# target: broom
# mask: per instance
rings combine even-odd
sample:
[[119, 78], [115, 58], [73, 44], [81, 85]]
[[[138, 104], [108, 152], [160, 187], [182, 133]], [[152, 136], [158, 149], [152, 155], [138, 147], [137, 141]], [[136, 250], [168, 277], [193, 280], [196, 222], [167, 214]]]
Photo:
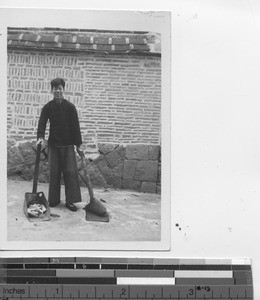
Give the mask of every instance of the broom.
[[104, 205], [96, 198], [95, 198], [92, 185], [90, 179], [89, 175], [87, 173], [86, 166], [86, 162], [83, 156], [81, 158], [81, 164], [84, 175], [83, 177], [79, 171], [79, 175], [80, 177], [87, 187], [89, 192], [90, 199], [90, 203], [85, 206], [84, 208], [87, 214], [87, 212], [89, 212], [97, 216], [105, 218], [108, 218], [108, 214], [106, 209]]

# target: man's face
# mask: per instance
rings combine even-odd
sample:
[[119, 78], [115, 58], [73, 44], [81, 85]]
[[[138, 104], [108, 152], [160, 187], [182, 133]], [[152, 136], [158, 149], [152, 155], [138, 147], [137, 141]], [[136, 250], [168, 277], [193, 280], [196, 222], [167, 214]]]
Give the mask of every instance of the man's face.
[[54, 97], [55, 100], [61, 100], [63, 99], [63, 95], [64, 89], [62, 85], [58, 85], [60, 86], [54, 87], [52, 89], [52, 93]]

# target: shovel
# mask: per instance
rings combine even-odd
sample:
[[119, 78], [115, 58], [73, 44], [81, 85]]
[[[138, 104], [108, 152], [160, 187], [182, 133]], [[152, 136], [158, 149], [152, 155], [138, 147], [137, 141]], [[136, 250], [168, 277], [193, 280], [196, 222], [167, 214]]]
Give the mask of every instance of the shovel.
[[[41, 149], [41, 144], [40, 142], [37, 146], [36, 155], [36, 159], [34, 173], [33, 186], [32, 193], [29, 192], [25, 193], [24, 205], [23, 209], [26, 216], [30, 222], [49, 221], [51, 218], [49, 205], [43, 192], [37, 192], [37, 186], [38, 180], [39, 168]], [[46, 208], [46, 212], [40, 213], [38, 217], [35, 217], [28, 213], [28, 209], [31, 205], [39, 204], [42, 205]]]

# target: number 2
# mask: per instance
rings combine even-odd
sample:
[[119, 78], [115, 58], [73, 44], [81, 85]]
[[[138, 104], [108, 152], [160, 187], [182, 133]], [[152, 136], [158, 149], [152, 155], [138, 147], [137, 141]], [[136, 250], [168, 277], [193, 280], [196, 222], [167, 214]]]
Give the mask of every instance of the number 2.
[[123, 288], [121, 290], [121, 296], [126, 296], [126, 290], [127, 289]]

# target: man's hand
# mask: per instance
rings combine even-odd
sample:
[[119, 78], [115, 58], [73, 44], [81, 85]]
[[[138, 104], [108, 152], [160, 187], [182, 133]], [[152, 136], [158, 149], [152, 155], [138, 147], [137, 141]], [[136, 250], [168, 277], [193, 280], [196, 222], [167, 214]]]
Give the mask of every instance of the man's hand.
[[81, 145], [77, 147], [77, 152], [81, 158], [84, 158], [85, 157], [84, 153], [84, 149], [83, 149], [82, 145]]
[[44, 138], [39, 138], [36, 143], [36, 145], [37, 147], [40, 143], [42, 145], [44, 140], [42, 139]]

